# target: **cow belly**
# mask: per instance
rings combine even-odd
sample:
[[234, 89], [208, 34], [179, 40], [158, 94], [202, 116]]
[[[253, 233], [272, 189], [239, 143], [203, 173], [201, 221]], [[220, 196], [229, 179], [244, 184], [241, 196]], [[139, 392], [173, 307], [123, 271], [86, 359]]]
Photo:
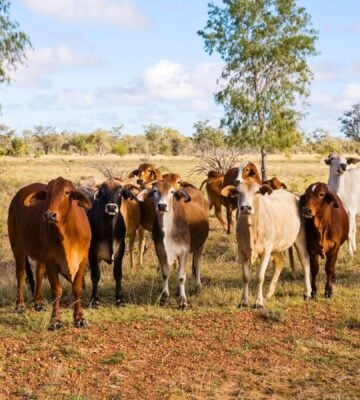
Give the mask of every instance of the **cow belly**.
[[109, 245], [109, 243], [104, 241], [104, 242], [99, 243], [97, 247], [97, 257], [99, 260], [103, 260], [108, 263], [111, 263], [113, 258], [113, 254], [112, 249]]
[[169, 265], [172, 265], [184, 250], [184, 248], [180, 245], [172, 240], [172, 238], [166, 238], [165, 236], [164, 241], [164, 247], [167, 259]]

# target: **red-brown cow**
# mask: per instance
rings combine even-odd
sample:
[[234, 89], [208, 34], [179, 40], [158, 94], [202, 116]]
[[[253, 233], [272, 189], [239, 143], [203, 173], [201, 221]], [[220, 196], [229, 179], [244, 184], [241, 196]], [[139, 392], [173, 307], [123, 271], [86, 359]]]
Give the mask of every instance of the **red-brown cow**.
[[326, 258], [325, 268], [327, 277], [324, 298], [331, 298], [333, 295], [332, 283], [335, 277], [335, 266], [339, 249], [347, 238], [349, 230], [349, 219], [347, 214], [339, 197], [334, 193], [330, 191], [325, 183], [318, 182], [310, 185], [306, 190], [305, 194], [301, 196], [300, 201], [302, 208], [302, 213], [306, 219], [306, 228], [307, 248], [310, 256], [311, 272], [312, 297], [316, 298], [317, 287], [316, 284], [316, 279], [319, 269], [318, 257]]
[[158, 180], [162, 179], [162, 175], [159, 169], [156, 168], [153, 164], [147, 163], [141, 163], [137, 169], [132, 171], [128, 176], [128, 178], [132, 178], [136, 177], [137, 178], [136, 182], [140, 185], [149, 181], [154, 180]]
[[[55, 330], [64, 327], [60, 320], [59, 303], [62, 293], [62, 289], [58, 274], [62, 275], [71, 283], [74, 296], [74, 327], [83, 327], [88, 326], [82, 314], [81, 298], [84, 272], [87, 264], [91, 235], [90, 227], [85, 209], [91, 207], [91, 202], [84, 194], [76, 190], [71, 181], [59, 178], [50, 181], [47, 185], [35, 183], [20, 189], [11, 202], [9, 210], [8, 223], [8, 229], [11, 247], [16, 261], [16, 272], [18, 284], [17, 297], [17, 310], [21, 311], [23, 307], [23, 289], [27, 261], [27, 257], [37, 261], [38, 266], [37, 273], [44, 273], [45, 266], [54, 299], [53, 308], [49, 330]], [[41, 303], [36, 305], [36, 309], [41, 309]], [[41, 293], [37, 293], [37, 300], [41, 297]], [[41, 290], [41, 285], [38, 285], [37, 290]]]

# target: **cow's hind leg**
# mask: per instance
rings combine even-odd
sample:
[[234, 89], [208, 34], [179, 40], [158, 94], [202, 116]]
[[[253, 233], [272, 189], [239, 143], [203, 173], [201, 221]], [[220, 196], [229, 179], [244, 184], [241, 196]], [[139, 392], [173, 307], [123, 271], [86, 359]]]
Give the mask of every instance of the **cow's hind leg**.
[[331, 298], [333, 297], [333, 293], [332, 284], [334, 280], [335, 272], [335, 266], [337, 258], [337, 256], [339, 248], [335, 248], [327, 254], [325, 268], [326, 273], [327, 277], [327, 281], [326, 281], [324, 297], [327, 298]]
[[116, 305], [118, 307], [123, 307], [125, 306], [125, 302], [123, 297], [122, 284], [122, 262], [125, 250], [125, 237], [121, 242], [119, 246], [118, 252], [115, 254], [114, 261], [114, 268], [113, 273], [116, 285], [115, 293]]
[[47, 266], [47, 271], [48, 277], [50, 284], [53, 297], [53, 307], [50, 324], [48, 329], [52, 331], [61, 329], [63, 328], [63, 324], [60, 319], [60, 299], [62, 295], [62, 289], [60, 281], [58, 276], [57, 269], [57, 265]]
[[80, 265], [72, 285], [72, 289], [74, 297], [74, 327], [78, 328], [82, 328], [87, 327], [87, 323], [83, 316], [83, 314], [81, 302], [81, 298], [83, 286], [83, 282], [84, 274], [86, 268], [87, 262], [85, 259]]
[[227, 234], [229, 234], [231, 233], [232, 215], [232, 206], [230, 202], [227, 202], [225, 206], [226, 207], [227, 225]]
[[16, 303], [15, 311], [20, 313], [24, 311], [25, 310], [23, 294], [23, 289], [25, 281], [26, 273], [26, 262], [27, 262], [25, 254], [21, 253], [16, 253], [18, 254], [14, 254], [15, 258], [16, 268], [17, 286], [17, 290]]
[[140, 225], [138, 229], [139, 247], [139, 264], [141, 268], [143, 265], [143, 259], [145, 251], [146, 240], [145, 239], [145, 229], [141, 226]]
[[90, 300], [90, 307], [92, 308], [96, 308], [100, 307], [100, 299], [98, 295], [98, 286], [101, 274], [100, 270], [99, 261], [96, 252], [92, 250], [90, 250], [89, 255], [89, 261], [91, 273], [92, 288], [92, 292]]
[[316, 299], [317, 289], [317, 284], [316, 279], [317, 281], [317, 275], [319, 271], [319, 266], [318, 255], [316, 255], [312, 254], [313, 255], [310, 255], [311, 275], [311, 287], [312, 289], [311, 294], [311, 298]]
[[193, 254], [192, 269], [193, 276], [194, 276], [196, 281], [195, 288], [195, 293], [198, 294], [201, 292], [202, 285], [201, 284], [200, 267], [203, 249], [203, 245], [201, 248], [196, 250]]
[[222, 217], [221, 208], [221, 200], [219, 199], [215, 199], [217, 200], [212, 203], [214, 205], [215, 213], [215, 215], [218, 220], [223, 228], [226, 230], [226, 225]]
[[36, 269], [36, 283], [35, 290], [34, 305], [34, 309], [37, 311], [41, 311], [45, 309], [45, 306], [44, 306], [42, 294], [43, 290], [43, 283], [44, 277], [46, 273], [46, 268], [45, 264], [41, 262], [37, 262]]
[[270, 299], [272, 295], [273, 295], [275, 291], [276, 285], [280, 276], [281, 272], [282, 271], [284, 262], [283, 261], [283, 257], [282, 253], [273, 253], [274, 268], [274, 272], [269, 288], [267, 295], [267, 299]]
[[301, 264], [304, 272], [304, 295], [303, 293], [304, 301], [312, 297], [312, 286], [310, 282], [310, 277], [311, 261], [307, 250], [305, 233], [303, 225], [302, 225], [298, 236], [294, 244]]
[[136, 231], [135, 233], [130, 235], [129, 238], [129, 249], [130, 261], [130, 265], [131, 269], [133, 269], [135, 264], [134, 253], [134, 244], [136, 236]]

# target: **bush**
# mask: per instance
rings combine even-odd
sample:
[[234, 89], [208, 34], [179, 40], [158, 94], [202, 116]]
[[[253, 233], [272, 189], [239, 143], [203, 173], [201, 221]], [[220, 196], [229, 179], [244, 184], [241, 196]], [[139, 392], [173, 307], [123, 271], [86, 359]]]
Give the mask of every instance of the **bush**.
[[121, 142], [117, 142], [112, 145], [112, 153], [121, 156], [128, 154], [128, 150], [126, 146]]

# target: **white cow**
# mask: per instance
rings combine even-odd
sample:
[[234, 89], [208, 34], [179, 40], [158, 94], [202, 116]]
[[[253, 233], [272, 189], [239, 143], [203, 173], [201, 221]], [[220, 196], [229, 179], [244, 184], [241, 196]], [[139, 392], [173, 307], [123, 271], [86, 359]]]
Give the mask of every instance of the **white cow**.
[[356, 216], [360, 214], [360, 169], [358, 168], [347, 169], [348, 165], [360, 162], [360, 160], [352, 157], [345, 157], [339, 154], [331, 153], [325, 161], [326, 164], [330, 166], [329, 173], [328, 186], [330, 190], [338, 194], [349, 216], [349, 225], [348, 248], [349, 253], [351, 257], [356, 249]]
[[273, 191], [268, 185], [261, 185], [252, 178], [248, 178], [237, 187], [231, 186], [225, 187], [222, 192], [222, 196], [236, 196], [238, 203], [238, 212], [236, 232], [237, 238], [239, 262], [242, 268], [244, 284], [240, 306], [249, 306], [248, 290], [250, 275], [250, 266], [260, 257], [261, 261], [257, 277], [258, 288], [255, 303], [256, 308], [264, 307], [263, 298], [263, 285], [265, 273], [271, 256], [273, 256], [275, 268], [274, 274], [266, 298], [270, 298], [273, 294], [283, 266], [282, 252], [295, 245], [305, 276], [305, 284], [304, 299], [311, 298], [310, 269], [310, 261], [306, 246], [304, 223], [300, 215], [298, 200], [296, 196], [282, 189]]

